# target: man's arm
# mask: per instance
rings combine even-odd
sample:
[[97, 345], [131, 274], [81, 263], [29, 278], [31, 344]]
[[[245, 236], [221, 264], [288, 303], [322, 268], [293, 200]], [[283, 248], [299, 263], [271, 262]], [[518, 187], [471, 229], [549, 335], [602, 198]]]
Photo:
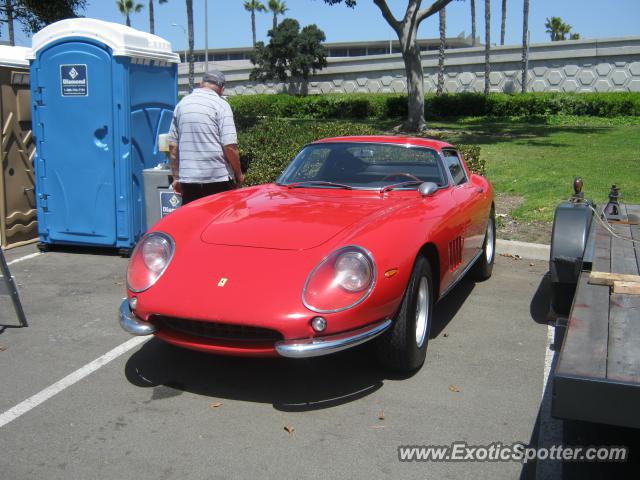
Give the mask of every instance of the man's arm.
[[178, 127], [178, 119], [181, 103], [180, 101], [174, 110], [171, 125], [168, 136], [169, 146], [169, 161], [170, 167], [174, 180], [172, 184], [174, 191], [181, 194], [181, 190], [179, 180], [179, 151], [178, 144], [179, 140]]
[[239, 157], [239, 152], [237, 144], [230, 144], [224, 146], [224, 153], [227, 160], [231, 166], [234, 172], [236, 180], [237, 185], [242, 185], [244, 182], [244, 176], [241, 170], [240, 158]]
[[179, 180], [179, 154], [178, 145], [173, 142], [169, 144], [169, 153], [170, 167], [174, 180], [172, 184], [173, 188], [177, 193], [181, 193], [181, 190]]

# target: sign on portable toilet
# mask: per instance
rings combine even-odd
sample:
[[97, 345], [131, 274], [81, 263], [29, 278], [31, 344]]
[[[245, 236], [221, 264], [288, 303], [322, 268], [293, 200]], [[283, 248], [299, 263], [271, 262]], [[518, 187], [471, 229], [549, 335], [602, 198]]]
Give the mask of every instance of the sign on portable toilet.
[[88, 245], [113, 247], [125, 252], [131, 249], [146, 228], [142, 171], [166, 160], [158, 148], [158, 134], [168, 132], [177, 98], [177, 66], [180, 57], [171, 51], [170, 43], [159, 37], [118, 24], [85, 18], [63, 20], [48, 26], [34, 35], [32, 46], [31, 82], [34, 134], [36, 141], [36, 184], [40, 248], [45, 249], [54, 244]]
[[0, 151], [2, 166], [0, 170], [0, 246], [7, 247], [20, 245], [37, 238], [36, 199], [34, 189], [33, 159], [35, 147], [32, 134], [31, 121], [31, 104], [29, 86], [29, 62], [27, 58], [31, 50], [26, 47], [20, 47], [1, 45], [0, 50], [0, 113], [2, 120]]

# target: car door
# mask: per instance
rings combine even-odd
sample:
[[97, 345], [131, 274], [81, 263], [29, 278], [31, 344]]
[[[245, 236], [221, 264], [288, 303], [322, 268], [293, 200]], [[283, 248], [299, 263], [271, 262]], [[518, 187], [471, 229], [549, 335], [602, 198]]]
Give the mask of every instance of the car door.
[[454, 149], [447, 148], [442, 150], [445, 165], [451, 178], [453, 189], [453, 198], [456, 204], [456, 217], [460, 230], [459, 236], [451, 240], [450, 250], [458, 264], [458, 272], [463, 272], [481, 248], [483, 239], [479, 232], [482, 227], [479, 223], [480, 219], [478, 214], [480, 197], [478, 189], [470, 180], [469, 173], [465, 167], [461, 155]]

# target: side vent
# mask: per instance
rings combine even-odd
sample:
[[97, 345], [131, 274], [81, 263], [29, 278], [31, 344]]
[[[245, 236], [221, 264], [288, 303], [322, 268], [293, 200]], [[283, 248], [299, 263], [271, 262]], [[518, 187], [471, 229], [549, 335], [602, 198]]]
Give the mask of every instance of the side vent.
[[448, 252], [449, 250], [449, 265], [450, 271], [454, 271], [459, 267], [462, 262], [463, 241], [462, 237], [457, 237], [449, 243]]

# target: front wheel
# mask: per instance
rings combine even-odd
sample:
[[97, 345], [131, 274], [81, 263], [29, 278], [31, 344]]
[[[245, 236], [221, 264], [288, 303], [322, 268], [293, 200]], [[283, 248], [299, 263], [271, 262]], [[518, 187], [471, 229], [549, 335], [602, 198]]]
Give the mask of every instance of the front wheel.
[[433, 279], [430, 265], [426, 258], [419, 256], [416, 261], [402, 302], [392, 326], [378, 341], [377, 348], [378, 357], [383, 366], [395, 370], [407, 372], [414, 371], [421, 367], [425, 360], [427, 347], [432, 320], [433, 300]]
[[474, 279], [479, 281], [486, 280], [491, 277], [495, 258], [495, 245], [496, 241], [495, 234], [495, 213], [492, 206], [490, 213], [481, 256], [477, 260], [473, 268], [472, 275]]

